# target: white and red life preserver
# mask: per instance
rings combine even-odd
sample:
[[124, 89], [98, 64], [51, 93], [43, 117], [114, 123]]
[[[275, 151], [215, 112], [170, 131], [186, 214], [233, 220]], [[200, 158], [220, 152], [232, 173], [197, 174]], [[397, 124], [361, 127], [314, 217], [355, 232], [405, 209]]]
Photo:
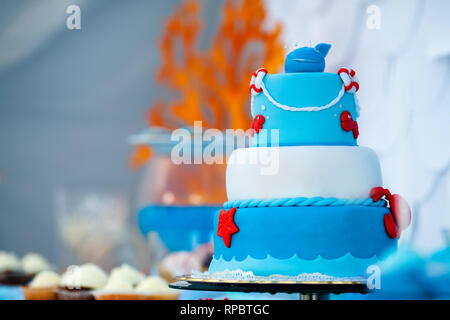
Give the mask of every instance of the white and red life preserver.
[[341, 78], [343, 82], [345, 90], [346, 91], [350, 93], [356, 93], [359, 89], [359, 84], [358, 80], [356, 76], [356, 72], [352, 69], [344, 68], [340, 68], [338, 72], [338, 74]]
[[250, 93], [254, 96], [258, 95], [263, 91], [262, 87], [262, 83], [265, 76], [266, 76], [268, 72], [265, 68], [260, 68], [253, 73], [250, 84], [250, 90], [249, 88]]

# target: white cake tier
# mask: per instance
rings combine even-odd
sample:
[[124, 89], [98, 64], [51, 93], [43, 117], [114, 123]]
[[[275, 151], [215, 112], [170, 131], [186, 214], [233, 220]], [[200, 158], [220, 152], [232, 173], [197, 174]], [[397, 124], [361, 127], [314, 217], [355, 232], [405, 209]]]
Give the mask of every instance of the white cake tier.
[[268, 148], [264, 147], [256, 148], [238, 149], [234, 151], [229, 160], [227, 168], [226, 179], [227, 194], [229, 201], [237, 200], [306, 197], [368, 198], [372, 188], [382, 186], [381, 171], [378, 158], [374, 151], [366, 147], [340, 146], [295, 146], [291, 147]]

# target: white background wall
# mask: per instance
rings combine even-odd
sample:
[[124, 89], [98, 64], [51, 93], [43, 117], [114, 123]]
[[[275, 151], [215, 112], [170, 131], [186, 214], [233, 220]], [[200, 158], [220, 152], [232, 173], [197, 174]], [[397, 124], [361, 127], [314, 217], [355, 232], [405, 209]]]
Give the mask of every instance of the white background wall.
[[[290, 49], [297, 43], [301, 46], [323, 42], [330, 42], [333, 46], [327, 58], [327, 72], [336, 72], [341, 65], [355, 68], [360, 84], [359, 99], [361, 108], [359, 144], [373, 148], [380, 158], [385, 186], [407, 198], [413, 209], [413, 224], [401, 239], [402, 244], [413, 243], [416, 248], [425, 251], [444, 245], [444, 238], [441, 231], [444, 227], [450, 228], [450, 21], [450, 1], [440, 0], [395, 0], [386, 1], [350, 0], [346, 1], [328, 0], [309, 1], [305, 0], [267, 0], [272, 21], [282, 21], [285, 27], [285, 42]], [[379, 23], [379, 28], [371, 28]]]

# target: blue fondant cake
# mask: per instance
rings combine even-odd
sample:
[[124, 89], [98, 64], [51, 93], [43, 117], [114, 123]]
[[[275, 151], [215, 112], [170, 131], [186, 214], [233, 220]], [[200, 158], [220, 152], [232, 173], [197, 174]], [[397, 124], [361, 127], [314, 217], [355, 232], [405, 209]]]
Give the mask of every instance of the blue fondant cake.
[[[256, 134], [256, 145], [274, 145], [278, 143], [272, 141], [271, 129], [278, 130], [279, 146], [314, 145], [349, 145], [353, 146], [357, 143], [352, 133], [342, 130], [340, 122], [341, 112], [348, 111], [355, 120], [358, 116], [357, 107], [354, 95], [343, 90], [341, 77], [337, 74], [312, 72], [314, 73], [298, 73], [267, 75], [264, 79], [265, 92], [269, 95], [262, 93], [252, 98], [252, 116], [261, 115], [266, 119], [263, 130]], [[309, 108], [319, 108], [331, 103], [331, 105], [319, 111]], [[285, 110], [279, 106], [291, 107], [294, 110]]]
[[[397, 241], [389, 237], [384, 230], [383, 217], [386, 211], [386, 207], [373, 207], [353, 205], [335, 207], [319, 206], [293, 207], [273, 207], [237, 209], [233, 220], [240, 230], [232, 236], [231, 248], [227, 247], [219, 236], [214, 235], [214, 256], [209, 271], [218, 271], [228, 269], [241, 269], [245, 271], [252, 271], [260, 275], [283, 274], [294, 276], [305, 272], [310, 273], [318, 272], [323, 274], [335, 276], [344, 276], [353, 275], [364, 276], [367, 266], [377, 261], [384, 251], [396, 245]], [[219, 220], [217, 215], [214, 224], [217, 231]]]
[[286, 73], [270, 75], [266, 69], [261, 68], [254, 73], [250, 85], [254, 141], [252, 148], [236, 150], [230, 158], [227, 168], [227, 188], [228, 200], [216, 215], [214, 222], [214, 256], [209, 269], [210, 273], [239, 270], [262, 276], [279, 275], [297, 276], [306, 273], [318, 273], [329, 276], [342, 277], [365, 276], [368, 267], [378, 262], [383, 253], [394, 250], [401, 232], [409, 223], [410, 210], [404, 199], [382, 188], [381, 172], [377, 156], [371, 149], [357, 146], [359, 109], [355, 94], [359, 87], [354, 69], [342, 68], [333, 73], [325, 73], [325, 58], [331, 46], [327, 44], [320, 44], [315, 47], [298, 48], [287, 56], [285, 66]]

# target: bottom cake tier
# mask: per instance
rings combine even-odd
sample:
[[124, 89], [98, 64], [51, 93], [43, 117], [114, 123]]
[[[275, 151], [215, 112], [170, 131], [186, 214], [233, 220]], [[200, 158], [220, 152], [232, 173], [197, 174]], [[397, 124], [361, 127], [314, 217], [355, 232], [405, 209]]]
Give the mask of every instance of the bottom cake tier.
[[225, 213], [219, 220], [219, 211], [214, 217], [214, 256], [209, 268], [209, 273], [239, 270], [252, 272], [257, 276], [281, 275], [296, 276], [306, 273], [316, 273], [336, 277], [346, 277], [367, 276], [367, 268], [372, 265], [376, 265], [383, 254], [396, 248], [397, 240], [389, 237], [384, 228], [384, 217], [389, 211], [388, 207], [356, 205], [338, 206], [267, 207], [257, 208], [229, 208], [221, 212]]

